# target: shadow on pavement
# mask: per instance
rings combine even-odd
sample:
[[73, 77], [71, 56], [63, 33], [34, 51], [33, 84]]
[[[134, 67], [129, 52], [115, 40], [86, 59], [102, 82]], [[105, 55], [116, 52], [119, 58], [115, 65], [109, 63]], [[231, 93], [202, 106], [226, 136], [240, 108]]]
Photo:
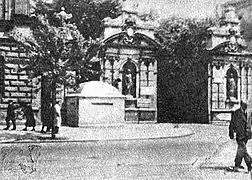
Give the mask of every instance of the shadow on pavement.
[[56, 134], [56, 138], [52, 139], [51, 136], [47, 136], [45, 137], [44, 135], [43, 137], [41, 136], [36, 137], [39, 139], [37, 140], [52, 140], [59, 141], [64, 140], [68, 140], [68, 138], [62, 137], [57, 137], [57, 136]]
[[235, 171], [231, 168], [233, 167], [227, 166], [203, 166], [205, 167], [200, 167], [200, 169], [205, 170], [205, 169], [218, 170], [216, 171], [221, 170], [228, 172], [239, 173], [247, 173], [246, 169], [240, 169], [239, 171]]
[[208, 169], [217, 170], [221, 170], [230, 171], [229, 167], [225, 166], [203, 166], [205, 167], [200, 167], [200, 169]]
[[[0, 143], [2, 142], [6, 142], [6, 141], [10, 142], [25, 141], [31, 141], [48, 140], [52, 140], [52, 137], [51, 139], [51, 135], [50, 133], [40, 134], [39, 131], [31, 132], [27, 132], [21, 131], [23, 132], [17, 131], [18, 132], [13, 131], [11, 132], [7, 132], [1, 133], [0, 138]], [[55, 139], [53, 139], [54, 140], [67, 140], [67, 138], [63, 137], [57, 137], [57, 134]]]
[[16, 140], [21, 140], [30, 139], [35, 140], [37, 139], [36, 135], [35, 135], [32, 133], [26, 132], [28, 133], [23, 134], [15, 133], [9, 133], [5, 132], [7, 133], [2, 133], [0, 139], [2, 140], [9, 139], [7, 140], [11, 139]]

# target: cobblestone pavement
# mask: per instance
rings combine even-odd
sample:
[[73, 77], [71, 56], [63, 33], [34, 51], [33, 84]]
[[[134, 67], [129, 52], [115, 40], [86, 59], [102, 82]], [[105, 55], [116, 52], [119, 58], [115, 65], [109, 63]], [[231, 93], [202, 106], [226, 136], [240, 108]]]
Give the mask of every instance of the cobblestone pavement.
[[[9, 160], [5, 162], [5, 167], [2, 166], [2, 179], [7, 179], [69, 179], [73, 180], [78, 179], [164, 179], [178, 180], [182, 179], [189, 180], [202, 180], [200, 179], [213, 180], [237, 179], [245, 180], [250, 178], [249, 174], [243, 172], [239, 173], [227, 172], [225, 167], [233, 165], [233, 160], [236, 150], [236, 146], [235, 142], [228, 139], [227, 126], [202, 125], [188, 124], [182, 124], [177, 126], [190, 128], [196, 134], [181, 138], [141, 140], [111, 141], [105, 141], [78, 143], [20, 144], [6, 144], [1, 146], [2, 151], [5, 147], [4, 152], [12, 152]], [[32, 153], [34, 163], [29, 159]], [[247, 146], [252, 146], [250, 142]], [[30, 150], [27, 148], [30, 144]], [[2, 159], [3, 161], [3, 155], [1, 151]]]

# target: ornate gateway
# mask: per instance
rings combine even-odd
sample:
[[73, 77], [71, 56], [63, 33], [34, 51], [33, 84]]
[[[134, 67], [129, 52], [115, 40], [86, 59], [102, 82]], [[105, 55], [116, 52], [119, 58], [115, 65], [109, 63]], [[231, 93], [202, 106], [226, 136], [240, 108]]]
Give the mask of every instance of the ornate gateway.
[[211, 61], [209, 64], [208, 93], [209, 118], [210, 122], [228, 122], [231, 117], [231, 112], [235, 110], [240, 107], [240, 102], [242, 101], [246, 102], [251, 109], [252, 99], [252, 81], [251, 66], [252, 54], [246, 50], [245, 42], [240, 31], [239, 20], [237, 16], [233, 7], [227, 7], [224, 11], [222, 16], [219, 22], [219, 25], [210, 29], [212, 36], [210, 41], [209, 48], [212, 56]]
[[101, 80], [110, 84], [119, 89], [122, 94], [126, 96], [125, 107], [125, 120], [137, 122], [142, 121], [146, 121], [157, 122], [157, 60], [156, 55], [160, 47], [160, 46], [154, 39], [154, 29], [155, 21], [142, 21], [134, 9], [135, 5], [133, 5], [129, 8], [129, 3], [125, 7], [123, 8], [122, 15], [115, 19], [105, 18], [104, 44], [100, 53], [101, 55], [100, 60], [102, 72]]

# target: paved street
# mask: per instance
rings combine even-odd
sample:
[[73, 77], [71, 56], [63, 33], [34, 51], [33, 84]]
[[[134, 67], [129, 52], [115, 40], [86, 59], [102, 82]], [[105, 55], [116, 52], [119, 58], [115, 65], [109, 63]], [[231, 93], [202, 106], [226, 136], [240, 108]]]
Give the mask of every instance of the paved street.
[[[81, 179], [85, 176], [85, 179], [142, 179], [149, 178], [153, 179], [160, 178], [168, 179], [187, 178], [193, 178], [193, 164], [197, 159], [206, 155], [210, 155], [214, 148], [211, 143], [178, 141], [175, 139], [170, 140], [164, 139], [160, 139], [156, 140], [112, 141], [81, 143], [38, 144], [41, 146], [41, 156], [38, 162], [37, 170], [33, 173], [28, 175], [21, 172], [18, 166], [20, 157], [13, 157], [15, 165], [10, 165], [15, 170], [10, 173], [19, 173], [23, 179], [68, 179]], [[27, 151], [26, 153], [29, 154], [27, 144], [11, 145], [9, 148], [15, 149]], [[21, 156], [17, 152], [13, 152], [13, 156]]]
[[[2, 174], [4, 179], [95, 179], [190, 179], [225, 179], [221, 169], [207, 168], [208, 166], [201, 166], [209, 159], [216, 155], [227, 142], [229, 142], [227, 135], [227, 126], [199, 125], [192, 125], [188, 124], [179, 126], [192, 128], [195, 134], [188, 137], [141, 140], [102, 141], [88, 142], [43, 143], [29, 144], [1, 144], [2, 164]], [[9, 152], [3, 158], [3, 152]], [[30, 144], [30, 151], [27, 149]]]

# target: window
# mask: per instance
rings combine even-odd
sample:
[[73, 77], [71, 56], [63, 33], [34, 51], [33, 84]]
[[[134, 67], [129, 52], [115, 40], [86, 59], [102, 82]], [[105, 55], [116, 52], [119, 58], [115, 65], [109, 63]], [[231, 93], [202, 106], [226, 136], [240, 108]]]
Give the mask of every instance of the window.
[[0, 19], [3, 20], [11, 20], [12, 16], [15, 15], [29, 15], [30, 9], [30, 5], [29, 0], [0, 0]]
[[15, 8], [14, 14], [18, 14], [29, 15], [30, 7], [30, 5], [29, 0], [15, 0], [15, 5], [14, 10]]
[[154, 59], [146, 58], [145, 58], [143, 59], [144, 65], [146, 67], [142, 67], [141, 74], [141, 87], [150, 87], [154, 86], [155, 82], [155, 78], [153, 77], [154, 71], [154, 66], [153, 68], [155, 60]]
[[10, 20], [11, 12], [11, 8], [12, 0], [0, 0], [0, 16], [1, 20]]

